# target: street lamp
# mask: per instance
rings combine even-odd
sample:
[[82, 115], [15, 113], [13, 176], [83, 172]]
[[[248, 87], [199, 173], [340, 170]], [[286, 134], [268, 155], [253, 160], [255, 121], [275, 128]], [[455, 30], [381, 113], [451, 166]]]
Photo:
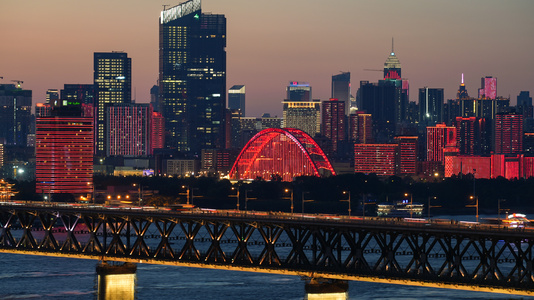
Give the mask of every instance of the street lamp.
[[[186, 204], [189, 205], [190, 203], [190, 190], [189, 186], [186, 185], [182, 185], [182, 189], [186, 189]], [[182, 193], [181, 195], [183, 195]]]
[[290, 201], [291, 205], [290, 209], [292, 215], [294, 210], [293, 195], [293, 190], [291, 189], [287, 189], [286, 187], [285, 192], [286, 193], [291, 192], [290, 197]]
[[348, 202], [348, 215], [350, 218], [351, 214], [351, 195], [350, 191], [343, 191], [343, 195], [348, 194], [348, 199], [346, 200], [341, 200], [344, 201]]
[[143, 188], [141, 184], [134, 183], [133, 185], [134, 187], [137, 186], [138, 188], [138, 206], [141, 206], [143, 192], [142, 189]]
[[307, 202], [312, 202], [315, 200], [309, 199], [306, 200], [305, 198], [305, 194], [310, 193], [308, 192], [302, 192], [302, 214], [304, 214], [304, 203]]
[[479, 220], [479, 204], [478, 197], [474, 196], [470, 196], [470, 200], [475, 200], [475, 204], [473, 205], [466, 205], [466, 207], [475, 207], [476, 209], [476, 222], [480, 221]]
[[428, 219], [430, 219], [430, 209], [433, 208], [438, 208], [442, 206], [431, 206], [431, 199], [436, 200], [437, 198], [436, 196], [432, 197], [433, 196], [429, 196], [428, 199], [428, 207], [427, 211]]
[[252, 190], [245, 190], [245, 209], [247, 212], [248, 208], [248, 200], [255, 200], [258, 198], [252, 198], [248, 197], [248, 192]]
[[231, 196], [236, 197], [236, 210], [240, 211], [239, 210], [240, 204], [239, 202], [240, 198], [240, 187], [238, 184], [237, 188], [235, 187], [230, 188], [233, 190], [237, 190], [237, 194]]
[[407, 196], [410, 195], [410, 218], [412, 218], [413, 214], [413, 196], [410, 192], [410, 194], [406, 193], [404, 195], [405, 197], [409, 197]]

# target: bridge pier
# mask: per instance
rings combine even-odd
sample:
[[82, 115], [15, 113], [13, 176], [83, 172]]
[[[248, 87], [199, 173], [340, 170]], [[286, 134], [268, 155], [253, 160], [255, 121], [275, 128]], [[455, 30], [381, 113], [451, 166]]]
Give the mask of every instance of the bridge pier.
[[112, 264], [102, 261], [97, 265], [96, 270], [98, 277], [98, 300], [135, 300], [135, 282], [137, 265], [130, 263]]
[[305, 299], [310, 300], [348, 300], [348, 285], [347, 281], [330, 279], [316, 278], [312, 278], [307, 281], [305, 285], [306, 297]]

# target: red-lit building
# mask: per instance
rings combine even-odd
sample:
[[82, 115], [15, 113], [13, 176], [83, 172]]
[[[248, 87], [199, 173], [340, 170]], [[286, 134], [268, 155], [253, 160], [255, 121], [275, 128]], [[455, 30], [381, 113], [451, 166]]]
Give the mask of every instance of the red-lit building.
[[107, 156], [124, 156], [128, 157], [145, 156], [152, 154], [151, 140], [152, 141], [150, 133], [151, 129], [150, 121], [152, 116], [153, 111], [151, 105], [147, 104], [115, 104], [106, 107], [106, 120], [107, 138], [105, 147]]
[[497, 113], [495, 120], [495, 153], [502, 154], [520, 154], [523, 150], [523, 115], [514, 113]]
[[355, 154], [354, 161], [355, 173], [363, 173], [367, 174], [374, 173], [380, 176], [391, 176], [396, 174], [396, 164], [398, 145], [396, 144], [355, 144], [354, 147]]
[[496, 99], [497, 97], [497, 78], [495, 78], [490, 76], [486, 76], [486, 77], [481, 78], [481, 87], [479, 90], [479, 98], [492, 99]]
[[448, 126], [444, 124], [436, 124], [435, 126], [431, 126], [427, 127], [427, 150], [426, 161], [434, 161], [444, 163], [444, 154], [443, 150], [447, 147], [456, 147], [457, 138], [456, 133], [456, 127]]
[[455, 121], [456, 132], [457, 140], [457, 146], [459, 149], [459, 153], [465, 155], [472, 155], [481, 154], [482, 150], [482, 144], [486, 140], [485, 133], [485, 119], [481, 118], [473, 117], [457, 117]]
[[463, 155], [453, 156], [446, 156], [445, 177], [450, 177], [453, 175], [472, 173], [476, 169], [476, 178], [492, 178], [503, 177], [507, 179], [524, 178], [534, 177], [534, 157], [526, 157], [520, 154], [514, 156], [510, 156], [502, 154], [495, 154], [490, 156], [467, 156]]
[[362, 111], [358, 111], [355, 113], [350, 115], [350, 119], [349, 136], [352, 142], [356, 143], [365, 144], [369, 144], [374, 142], [373, 137], [373, 126], [372, 115], [366, 113]]
[[165, 127], [164, 129], [165, 124], [164, 119], [161, 113], [157, 112], [151, 112], [151, 132], [150, 136], [151, 140], [150, 155], [152, 155], [154, 149], [160, 149], [164, 148], [165, 142]]
[[332, 98], [328, 101], [323, 101], [322, 106], [322, 122], [321, 127], [322, 135], [328, 139], [331, 146], [332, 153], [330, 154], [337, 153], [339, 143], [345, 140], [346, 125], [345, 108], [345, 101], [339, 101], [335, 98]]
[[418, 142], [418, 136], [399, 136], [394, 138], [398, 144], [398, 149], [397, 164], [398, 168], [396, 174], [400, 175], [417, 174]]
[[93, 190], [93, 118], [88, 117], [49, 116], [36, 118], [36, 193], [47, 195], [72, 193], [75, 197], [82, 196], [89, 198]]

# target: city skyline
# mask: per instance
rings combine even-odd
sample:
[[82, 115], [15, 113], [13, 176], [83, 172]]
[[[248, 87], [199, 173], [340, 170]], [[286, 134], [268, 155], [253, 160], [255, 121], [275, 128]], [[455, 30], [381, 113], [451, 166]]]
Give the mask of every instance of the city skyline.
[[[513, 105], [520, 90], [532, 91], [531, 79], [534, 74], [534, 62], [528, 55], [534, 51], [534, 40], [527, 38], [534, 27], [534, 20], [528, 15], [534, 8], [534, 1], [471, 1], [466, 3], [459, 1], [403, 1], [401, 5], [394, 1], [374, 2], [339, 0], [333, 2], [275, 1], [252, 3], [241, 0], [216, 1], [203, 0], [203, 11], [225, 14], [228, 20], [227, 73], [227, 89], [236, 84], [247, 85], [247, 116], [258, 116], [265, 112], [281, 117], [285, 88], [289, 81], [307, 81], [313, 86], [313, 99], [329, 100], [332, 76], [342, 71], [351, 71], [352, 95], [356, 95], [360, 80], [376, 81], [382, 77], [382, 72], [364, 71], [364, 69], [381, 69], [391, 49], [391, 37], [395, 38], [395, 52], [402, 66], [404, 78], [410, 79], [410, 101], [417, 101], [417, 90], [426, 86], [430, 88], [444, 88], [445, 99], [455, 98], [463, 72], [469, 95], [476, 95], [482, 77], [493, 76], [498, 79], [497, 92], [499, 96], [510, 97]], [[16, 80], [24, 81], [23, 88], [33, 90], [33, 104], [45, 101], [45, 90], [50, 89], [61, 89], [64, 84], [92, 83], [92, 57], [94, 52], [125, 51], [132, 60], [132, 97], [139, 103], [150, 102], [149, 89], [158, 82], [158, 17], [163, 7], [156, 3], [146, 3], [142, 1], [116, 1], [110, 4], [100, 0], [72, 5], [66, 1], [52, 0], [45, 3], [29, 3], [7, 0], [0, 11], [0, 28], [4, 42], [0, 46], [0, 75], [4, 84]], [[174, 6], [183, 1], [160, 3]]]

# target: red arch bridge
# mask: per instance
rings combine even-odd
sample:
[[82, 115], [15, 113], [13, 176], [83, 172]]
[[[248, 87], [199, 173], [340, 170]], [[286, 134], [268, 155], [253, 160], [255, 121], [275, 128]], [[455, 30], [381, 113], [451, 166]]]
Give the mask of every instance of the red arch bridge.
[[494, 225], [456, 224], [436, 222], [413, 222], [371, 218], [256, 212], [200, 210], [181, 212], [151, 208], [135, 209], [113, 209], [92, 205], [75, 207], [67, 205], [51, 204], [9, 203], [0, 203], [0, 252], [157, 264], [297, 275], [315, 278], [368, 281], [528, 295], [534, 295], [534, 272], [533, 268], [534, 228], [515, 229]]
[[237, 158], [228, 176], [232, 179], [253, 179], [258, 178], [269, 179], [272, 177], [278, 177], [285, 181], [291, 181], [294, 177], [301, 176], [322, 176], [335, 175], [335, 171], [330, 162], [323, 151], [315, 141], [307, 134], [301, 130], [290, 128], [270, 128], [261, 131], [253, 137], [245, 146]]

